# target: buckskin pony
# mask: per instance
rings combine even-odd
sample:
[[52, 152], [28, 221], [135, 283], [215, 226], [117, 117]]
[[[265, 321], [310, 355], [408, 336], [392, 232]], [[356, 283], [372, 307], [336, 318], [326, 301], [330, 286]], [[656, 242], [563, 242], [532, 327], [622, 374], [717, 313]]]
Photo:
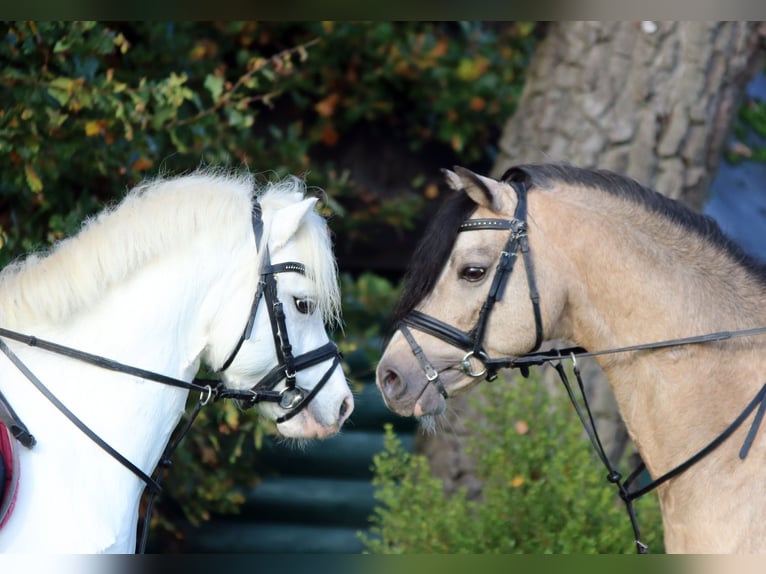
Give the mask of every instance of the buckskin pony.
[[[766, 403], [766, 268], [749, 258], [722, 233], [714, 221], [625, 177], [611, 172], [547, 164], [514, 166], [499, 181], [459, 168], [445, 172], [453, 193], [442, 205], [413, 256], [394, 322], [396, 328], [377, 366], [377, 383], [388, 406], [401, 415], [432, 417], [444, 411], [446, 399], [466, 390], [505, 367], [522, 368], [545, 362], [558, 364], [570, 357], [593, 356], [605, 371], [624, 421], [658, 490], [668, 553], [753, 553], [766, 551], [766, 483], [763, 479], [766, 438], [757, 433]], [[608, 478], [618, 485], [632, 515], [632, 495], [611, 466]], [[565, 350], [539, 348], [544, 341], [567, 340], [576, 346]]]

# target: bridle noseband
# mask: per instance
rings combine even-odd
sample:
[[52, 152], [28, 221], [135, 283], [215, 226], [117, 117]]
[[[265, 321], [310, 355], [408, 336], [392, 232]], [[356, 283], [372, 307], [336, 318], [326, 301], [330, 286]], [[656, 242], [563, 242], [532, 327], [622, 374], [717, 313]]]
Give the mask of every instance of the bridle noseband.
[[[497, 378], [498, 365], [488, 354], [484, 348], [484, 340], [490, 314], [497, 301], [501, 300], [520, 251], [524, 260], [530, 297], [534, 314], [536, 335], [535, 343], [530, 352], [536, 350], [544, 340], [538, 290], [536, 285], [527, 234], [527, 186], [522, 180], [510, 180], [509, 184], [513, 186], [518, 198], [513, 219], [468, 219], [461, 224], [457, 231], [462, 232], [481, 230], [509, 230], [509, 237], [503, 249], [486, 299], [480, 311], [477, 323], [471, 331], [465, 332], [427, 314], [414, 310], [405, 315], [398, 326], [424, 370], [429, 383], [433, 383], [446, 399], [447, 393], [439, 378], [438, 372], [430, 363], [410, 332], [409, 327], [422, 331], [466, 352], [460, 363], [463, 373], [472, 378], [485, 377], [489, 382]], [[482, 363], [483, 369], [474, 372], [471, 360], [474, 356]]]
[[[242, 346], [251, 336], [260, 301], [265, 300], [267, 312], [269, 316], [278, 364], [257, 383], [249, 389], [241, 390], [223, 388], [219, 390], [218, 398], [236, 398], [244, 408], [249, 408], [260, 402], [277, 402], [281, 408], [290, 411], [276, 419], [277, 423], [285, 422], [300, 412], [327, 382], [340, 362], [340, 354], [336, 345], [331, 341], [311, 351], [294, 357], [286, 326], [286, 318], [283, 306], [278, 297], [276, 275], [285, 272], [294, 272], [305, 275], [305, 266], [297, 262], [287, 262], [272, 264], [268, 245], [264, 245], [261, 276], [252, 303], [249, 317], [242, 334], [234, 348], [218, 371], [223, 372], [231, 366]], [[316, 385], [309, 392], [296, 385], [296, 373], [306, 369], [332, 358], [331, 365]], [[260, 252], [263, 233], [262, 209], [256, 200], [253, 207], [252, 220], [256, 247]], [[286, 386], [280, 391], [273, 390], [284, 378]]]

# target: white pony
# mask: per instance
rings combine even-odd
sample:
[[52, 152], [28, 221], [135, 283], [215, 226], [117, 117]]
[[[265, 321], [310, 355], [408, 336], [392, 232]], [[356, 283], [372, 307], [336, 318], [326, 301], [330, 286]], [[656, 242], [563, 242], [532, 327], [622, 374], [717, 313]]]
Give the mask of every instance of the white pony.
[[[284, 312], [282, 323], [296, 356], [330, 344], [324, 324], [339, 321], [340, 305], [336, 266], [325, 221], [315, 210], [316, 198], [304, 198], [304, 182], [292, 177], [256, 190], [253, 176], [200, 172], [188, 176], [152, 181], [132, 190], [120, 204], [86, 223], [77, 235], [61, 242], [46, 256], [30, 256], [0, 273], [0, 328], [13, 330], [184, 381], [192, 381], [202, 362], [217, 370], [234, 354], [222, 377], [226, 388], [246, 392], [282, 360], [263, 299], [258, 305], [251, 336], [242, 337], [261, 277], [264, 253], [269, 253], [272, 267], [288, 261], [305, 265], [305, 272], [281, 272], [274, 285]], [[0, 532], [0, 551], [61, 553], [134, 552], [139, 501], [146, 484], [92, 441], [45, 398], [5, 355], [0, 354], [0, 392], [36, 439], [34, 448], [18, 447], [18, 484], [14, 508]], [[92, 431], [143, 472], [150, 476], [184, 411], [189, 390], [115, 372], [2, 338], [21, 363]], [[311, 395], [298, 413], [276, 425], [285, 437], [323, 438], [336, 433], [353, 410], [353, 399], [337, 359], [321, 358], [297, 373], [296, 386]], [[276, 420], [289, 412], [277, 402], [257, 403], [260, 414]], [[255, 204], [261, 205], [261, 249], [257, 249], [252, 215]], [[315, 395], [309, 391], [324, 377], [322, 390]], [[286, 385], [280, 376], [273, 392]]]

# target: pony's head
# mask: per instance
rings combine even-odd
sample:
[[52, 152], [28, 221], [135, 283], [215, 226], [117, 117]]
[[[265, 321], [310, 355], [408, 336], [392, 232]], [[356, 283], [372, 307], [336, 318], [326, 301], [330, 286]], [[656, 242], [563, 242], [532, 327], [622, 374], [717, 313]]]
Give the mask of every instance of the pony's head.
[[[253, 403], [261, 414], [277, 422], [277, 429], [283, 436], [301, 438], [323, 438], [338, 431], [353, 409], [353, 400], [335, 348], [330, 340], [326, 328], [340, 323], [340, 299], [336, 265], [326, 221], [315, 209], [317, 199], [304, 197], [302, 180], [291, 178], [270, 185], [256, 198], [258, 212], [254, 224], [258, 253], [258, 284], [250, 287], [256, 294], [248, 325], [236, 348], [220, 346], [210, 349], [210, 363], [219, 369], [227, 388], [255, 392]], [[240, 320], [248, 315], [240, 309]]]
[[[541, 343], [543, 318], [530, 288], [531, 259], [521, 253], [527, 248], [526, 191], [524, 180], [513, 181], [505, 177], [500, 181], [477, 175], [465, 169], [455, 167], [455, 172], [445, 171], [448, 183], [454, 190], [431, 222], [410, 263], [403, 293], [394, 318], [395, 331], [377, 367], [377, 383], [389, 408], [404, 416], [440, 414], [445, 409], [445, 399], [464, 391], [494, 374], [486, 362], [492, 355], [517, 356], [528, 352]], [[546, 292], [544, 298], [549, 310], [558, 307], [563, 295]]]

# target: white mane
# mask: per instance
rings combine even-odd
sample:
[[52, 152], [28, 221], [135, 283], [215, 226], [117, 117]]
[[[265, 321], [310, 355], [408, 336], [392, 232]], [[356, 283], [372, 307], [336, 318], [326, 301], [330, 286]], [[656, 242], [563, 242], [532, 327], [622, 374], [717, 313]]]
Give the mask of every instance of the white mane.
[[[30, 255], [6, 267], [0, 274], [0, 327], [24, 329], [25, 325], [43, 322], [59, 323], [96, 301], [104, 293], [147, 263], [161, 256], [195, 235], [204, 234], [216, 243], [231, 244], [241, 241], [252, 241], [251, 213], [253, 198], [258, 196], [265, 211], [299, 201], [304, 197], [305, 183], [293, 176], [258, 188], [253, 175], [222, 173], [206, 170], [171, 179], [160, 178], [143, 183], [130, 191], [120, 203], [85, 221], [79, 233], [56, 244], [48, 253]], [[336, 265], [324, 219], [314, 211], [295, 237], [306, 255], [307, 276], [315, 282], [321, 311], [328, 322], [338, 321], [340, 304]]]

